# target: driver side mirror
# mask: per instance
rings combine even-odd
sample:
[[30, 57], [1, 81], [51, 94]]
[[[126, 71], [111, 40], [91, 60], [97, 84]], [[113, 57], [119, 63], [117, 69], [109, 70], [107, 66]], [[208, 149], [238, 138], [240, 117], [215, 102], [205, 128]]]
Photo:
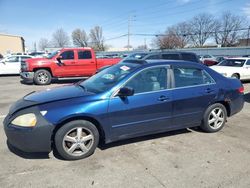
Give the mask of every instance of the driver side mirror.
[[116, 96], [125, 97], [134, 95], [134, 89], [129, 87], [122, 87], [124, 88], [120, 88], [120, 89]]
[[62, 56], [58, 56], [56, 59], [58, 59], [56, 60], [60, 62], [62, 58]]

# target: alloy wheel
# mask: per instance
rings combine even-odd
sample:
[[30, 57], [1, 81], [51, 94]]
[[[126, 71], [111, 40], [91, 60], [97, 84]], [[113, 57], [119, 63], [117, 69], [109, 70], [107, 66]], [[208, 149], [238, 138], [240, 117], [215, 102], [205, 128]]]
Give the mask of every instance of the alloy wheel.
[[213, 109], [210, 113], [208, 117], [208, 125], [213, 129], [219, 129], [223, 124], [225, 120], [225, 116], [224, 111], [220, 108], [217, 108]]
[[78, 128], [74, 128], [67, 132], [63, 139], [63, 147], [66, 153], [67, 152], [69, 155], [74, 156], [79, 156], [83, 155], [88, 152], [91, 148], [94, 142], [94, 137], [93, 133], [89, 130], [85, 128], [81, 127], [76, 127]]

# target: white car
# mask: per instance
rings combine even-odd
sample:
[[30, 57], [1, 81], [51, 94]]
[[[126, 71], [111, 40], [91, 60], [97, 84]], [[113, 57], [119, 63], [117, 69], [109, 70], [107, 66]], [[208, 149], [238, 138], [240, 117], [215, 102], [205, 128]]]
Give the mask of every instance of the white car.
[[32, 58], [32, 56], [26, 55], [12, 55], [14, 56], [10, 56], [0, 60], [0, 75], [9, 74], [19, 74], [20, 72], [21, 66], [21, 62], [25, 61], [27, 59]]
[[231, 58], [223, 60], [221, 63], [220, 63], [214, 66], [209, 67], [216, 71], [227, 77], [233, 77], [242, 80], [250, 80], [250, 58]]

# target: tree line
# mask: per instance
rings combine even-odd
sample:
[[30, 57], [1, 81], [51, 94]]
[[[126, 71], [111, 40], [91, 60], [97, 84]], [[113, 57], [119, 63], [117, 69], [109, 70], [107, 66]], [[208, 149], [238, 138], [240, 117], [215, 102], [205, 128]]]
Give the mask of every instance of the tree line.
[[191, 19], [184, 22], [177, 23], [177, 24], [167, 28], [164, 34], [156, 37], [153, 41], [153, 45], [161, 49], [169, 49], [189, 47], [202, 47], [209, 41], [216, 44], [222, 47], [228, 47], [237, 46], [239, 38], [246, 38], [247, 36], [248, 24], [245, 18], [234, 14], [230, 12], [224, 12], [221, 16], [217, 18], [212, 15], [207, 13], [203, 13], [195, 16]]
[[[71, 36], [72, 41], [75, 47], [84, 47], [88, 46], [93, 48], [94, 50], [99, 51], [103, 51], [107, 48], [104, 44], [104, 39], [102, 29], [100, 26], [96, 26], [90, 30], [89, 34], [86, 33], [84, 29], [82, 29], [78, 28], [72, 31]], [[55, 31], [52, 35], [52, 36], [51, 40], [50, 40], [46, 38], [41, 38], [39, 41], [39, 48], [40, 50], [44, 50], [49, 47], [61, 48], [65, 47], [70, 46], [71, 42], [70, 37], [66, 31], [64, 29], [60, 28]]]

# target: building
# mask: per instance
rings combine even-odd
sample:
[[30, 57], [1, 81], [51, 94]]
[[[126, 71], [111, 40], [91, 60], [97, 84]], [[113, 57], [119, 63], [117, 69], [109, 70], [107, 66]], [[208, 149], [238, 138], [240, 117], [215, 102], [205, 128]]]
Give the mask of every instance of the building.
[[25, 47], [24, 42], [25, 42], [23, 38], [24, 37], [12, 35], [6, 34], [0, 34], [0, 54], [5, 55], [5, 54], [14, 53], [21, 53], [25, 51]]
[[239, 39], [239, 43], [238, 46], [250, 46], [250, 38], [247, 38], [243, 39]]

